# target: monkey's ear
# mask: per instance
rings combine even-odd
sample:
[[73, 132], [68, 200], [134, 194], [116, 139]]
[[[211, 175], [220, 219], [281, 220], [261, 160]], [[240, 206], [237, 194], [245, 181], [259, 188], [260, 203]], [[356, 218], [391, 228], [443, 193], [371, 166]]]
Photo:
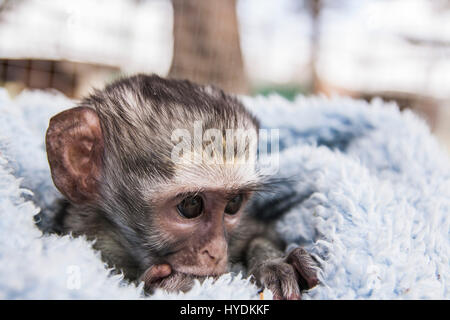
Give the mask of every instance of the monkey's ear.
[[92, 109], [85, 107], [77, 107], [62, 112], [51, 118], [46, 135], [46, 143], [47, 155], [50, 166], [52, 178], [56, 186], [67, 198], [73, 202], [78, 203], [88, 202], [94, 200], [98, 195], [99, 180], [102, 167], [103, 141], [103, 137], [99, 119], [97, 113]]

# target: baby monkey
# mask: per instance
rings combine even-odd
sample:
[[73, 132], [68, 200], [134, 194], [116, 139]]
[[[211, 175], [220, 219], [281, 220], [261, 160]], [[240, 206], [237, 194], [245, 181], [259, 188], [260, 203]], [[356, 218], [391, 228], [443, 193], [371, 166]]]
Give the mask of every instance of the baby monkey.
[[[144, 281], [146, 291], [150, 293], [156, 288], [187, 291], [193, 285], [193, 279], [220, 275], [229, 271], [230, 263], [242, 263], [261, 286], [265, 286], [273, 292], [275, 299], [300, 299], [302, 290], [311, 288], [317, 284], [316, 269], [313, 259], [304, 249], [298, 247], [285, 256], [284, 244], [274, 232], [273, 223], [258, 219], [258, 213], [246, 214], [245, 207], [254, 192], [260, 189], [262, 181], [254, 162], [239, 160], [252, 158], [251, 142], [244, 144], [243, 153], [227, 139], [229, 130], [242, 130], [255, 137], [259, 127], [258, 122], [237, 99], [214, 87], [197, 85], [187, 81], [163, 79], [157, 76], [139, 75], [119, 80], [92, 94], [76, 107], [57, 114], [50, 121], [46, 136], [46, 148], [54, 184], [67, 200], [58, 214], [59, 231], [85, 236], [95, 241], [94, 247], [99, 250], [105, 262], [119, 270], [131, 281]], [[214, 129], [215, 138], [205, 142], [203, 134], [209, 129]], [[231, 159], [224, 159], [223, 150], [233, 153]], [[241, 140], [236, 133], [230, 141]]]

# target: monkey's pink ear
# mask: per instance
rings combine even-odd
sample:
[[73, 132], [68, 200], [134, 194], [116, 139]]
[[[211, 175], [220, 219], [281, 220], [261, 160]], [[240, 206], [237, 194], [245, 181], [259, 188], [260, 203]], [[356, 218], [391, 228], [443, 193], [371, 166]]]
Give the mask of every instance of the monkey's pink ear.
[[78, 203], [88, 202], [94, 200], [98, 195], [98, 183], [101, 173], [103, 148], [104, 144], [100, 121], [96, 112], [92, 109], [85, 107], [77, 107], [62, 112], [54, 116], [50, 121], [46, 136], [46, 143], [47, 155], [53, 180], [56, 186], [67, 198], [73, 202]]

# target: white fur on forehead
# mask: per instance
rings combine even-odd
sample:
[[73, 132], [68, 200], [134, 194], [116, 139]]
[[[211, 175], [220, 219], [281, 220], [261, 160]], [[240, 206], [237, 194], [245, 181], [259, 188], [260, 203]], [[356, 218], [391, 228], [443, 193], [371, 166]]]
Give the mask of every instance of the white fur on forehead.
[[193, 193], [205, 190], [226, 190], [233, 191], [255, 186], [261, 181], [260, 175], [253, 164], [196, 164], [192, 163], [189, 165], [178, 166], [173, 177], [169, 182], [163, 178], [154, 184], [143, 189], [145, 197], [152, 193], [152, 200], [158, 199], [158, 195], [173, 195], [181, 193]]
[[257, 183], [260, 179], [254, 165], [250, 163], [246, 163], [242, 164], [206, 164], [177, 167], [173, 181], [177, 185], [187, 189], [197, 190], [210, 189], [222, 189], [226, 190], [239, 189], [245, 186]]
[[[239, 189], [244, 186], [253, 185], [261, 179], [256, 169], [257, 138], [255, 130], [248, 130], [252, 135], [249, 142], [242, 145], [245, 148], [237, 152], [234, 139], [231, 145], [231, 149], [228, 148], [228, 144], [226, 140], [222, 141], [211, 150], [210, 159], [207, 154], [203, 149], [203, 140], [194, 142], [194, 148], [186, 152], [183, 157], [174, 162], [175, 173], [171, 181], [177, 185], [189, 189], [197, 190], [208, 189], [225, 189], [223, 190]], [[244, 134], [240, 137], [246, 139]]]

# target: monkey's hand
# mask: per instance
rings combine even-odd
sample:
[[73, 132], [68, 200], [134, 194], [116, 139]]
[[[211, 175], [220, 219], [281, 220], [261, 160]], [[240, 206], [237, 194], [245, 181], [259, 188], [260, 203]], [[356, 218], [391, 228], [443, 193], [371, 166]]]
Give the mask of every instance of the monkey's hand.
[[316, 264], [310, 255], [303, 248], [297, 247], [286, 256], [287, 257], [270, 259], [259, 264], [252, 272], [259, 284], [264, 286], [272, 291], [274, 299], [279, 300], [297, 300], [301, 299], [301, 291], [310, 289], [318, 284], [318, 280], [316, 270]]
[[155, 289], [160, 288], [166, 290], [164, 291], [173, 292], [181, 291], [185, 292], [192, 288], [194, 281], [194, 277], [189, 275], [173, 271], [169, 264], [162, 264], [158, 265], [154, 265], [147, 269], [139, 280], [144, 281], [144, 288], [145, 292], [150, 294], [154, 292]]

